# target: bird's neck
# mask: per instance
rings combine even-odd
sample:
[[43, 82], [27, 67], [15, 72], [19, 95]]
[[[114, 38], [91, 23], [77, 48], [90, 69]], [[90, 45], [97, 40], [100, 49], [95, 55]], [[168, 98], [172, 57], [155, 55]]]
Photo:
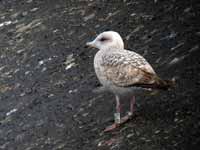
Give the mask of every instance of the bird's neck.
[[116, 46], [111, 46], [109, 47], [104, 47], [99, 50], [104, 51], [117, 51], [122, 50], [124, 49]]

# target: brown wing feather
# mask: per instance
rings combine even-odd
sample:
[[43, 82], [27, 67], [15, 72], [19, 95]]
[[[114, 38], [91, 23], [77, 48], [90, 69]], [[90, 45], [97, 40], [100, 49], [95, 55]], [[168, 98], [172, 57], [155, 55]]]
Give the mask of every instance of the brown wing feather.
[[136, 53], [124, 50], [123, 52], [118, 51], [116, 52], [104, 55], [102, 60], [103, 60], [101, 65], [103, 66], [104, 71], [103, 71], [107, 79], [111, 81], [118, 86], [129, 86], [135, 84], [149, 84], [154, 83], [154, 81], [156, 74], [148, 62], [140, 55]]
[[112, 82], [118, 86], [132, 86], [142, 84], [153, 84], [155, 82], [156, 76], [156, 75], [143, 70], [143, 69], [131, 66], [132, 65], [124, 66], [126, 65], [123, 65], [119, 66], [115, 66], [109, 67], [111, 66], [104, 67], [105, 69], [105, 74], [107, 78], [108, 79], [112, 81]]
[[129, 68], [127, 72], [127, 67], [123, 67], [119, 70], [115, 67], [107, 67], [105, 72], [106, 74], [107, 79], [111, 80], [115, 85], [123, 87], [133, 87], [131, 86], [139, 87], [156, 89], [167, 90], [170, 88], [173, 88], [175, 84], [175, 81], [167, 80], [163, 80], [159, 78], [156, 74], [149, 73], [139, 68], [135, 68], [132, 70]]
[[101, 65], [103, 66], [104, 74], [107, 79], [111, 81], [117, 86], [125, 87], [132, 86], [138, 86], [146, 88], [157, 88], [164, 89], [168, 88], [172, 85], [170, 81], [163, 80], [158, 77], [149, 63], [140, 55], [136, 53], [129, 51], [123, 51], [123, 53], [122, 54], [119, 50], [117, 52], [109, 54], [107, 54], [103, 56], [103, 60]]

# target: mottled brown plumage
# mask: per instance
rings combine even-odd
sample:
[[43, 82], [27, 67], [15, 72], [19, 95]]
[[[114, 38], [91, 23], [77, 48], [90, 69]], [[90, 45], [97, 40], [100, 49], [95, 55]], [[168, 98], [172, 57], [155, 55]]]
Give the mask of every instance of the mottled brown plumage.
[[[146, 60], [145, 58], [138, 54], [132, 51], [126, 50], [125, 51], [123, 41], [118, 33], [111, 31], [107, 31], [109, 32], [104, 32], [99, 35], [94, 41], [87, 43], [87, 45], [98, 48], [99, 50], [95, 56], [94, 61], [94, 66], [96, 74], [99, 80], [104, 87], [109, 91], [115, 94], [117, 103], [117, 112], [120, 113], [119, 104], [119, 96], [125, 94], [131, 93], [133, 95], [138, 89], [160, 89], [165, 90], [173, 86], [173, 81], [163, 80], [159, 78], [151, 66]], [[134, 109], [131, 109], [131, 114], [132, 114]], [[133, 103], [130, 105], [134, 105]], [[133, 106], [130, 107], [133, 108]]]
[[156, 75], [152, 68], [145, 59], [144, 59], [139, 55], [133, 52], [125, 51], [124, 49], [121, 53], [121, 50], [116, 50], [102, 56], [102, 64], [101, 62], [102, 69], [105, 73], [106, 78], [111, 81], [117, 86], [125, 87], [130, 86], [134, 86], [134, 84], [151, 84], [155, 82], [154, 80], [156, 79]]

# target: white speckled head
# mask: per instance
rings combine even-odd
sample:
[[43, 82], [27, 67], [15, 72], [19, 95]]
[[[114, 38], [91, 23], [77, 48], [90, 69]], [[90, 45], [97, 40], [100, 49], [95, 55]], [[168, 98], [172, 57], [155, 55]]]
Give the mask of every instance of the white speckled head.
[[96, 39], [91, 42], [86, 43], [87, 46], [89, 46], [97, 48], [101, 50], [102, 49], [113, 48], [120, 49], [124, 49], [124, 44], [122, 39], [120, 35], [119, 34], [119, 33], [112, 31], [107, 31], [105, 32], [104, 32], [100, 34], [96, 37]]

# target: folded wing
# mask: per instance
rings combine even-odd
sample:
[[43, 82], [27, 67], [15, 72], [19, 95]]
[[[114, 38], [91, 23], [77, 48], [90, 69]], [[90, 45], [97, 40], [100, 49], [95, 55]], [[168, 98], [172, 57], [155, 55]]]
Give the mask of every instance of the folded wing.
[[122, 51], [118, 50], [120, 51], [116, 51], [109, 53], [108, 53], [102, 57], [102, 61], [101, 65], [104, 71], [105, 75], [106, 78], [111, 81], [117, 86], [125, 87], [132, 86], [139, 86], [147, 88], [163, 88], [168, 85], [167, 83], [159, 78], [149, 63], [140, 55], [134, 52], [128, 51]]

